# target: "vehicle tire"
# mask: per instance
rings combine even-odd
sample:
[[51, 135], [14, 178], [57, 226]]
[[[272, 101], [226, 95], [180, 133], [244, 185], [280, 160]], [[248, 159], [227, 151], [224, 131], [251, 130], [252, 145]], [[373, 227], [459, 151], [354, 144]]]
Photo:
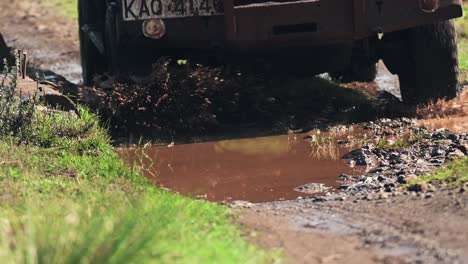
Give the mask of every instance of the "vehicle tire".
[[370, 82], [374, 81], [377, 75], [377, 63], [373, 62], [368, 59], [352, 59], [351, 63], [344, 71], [336, 72], [329, 73], [330, 77], [334, 80], [345, 83], [354, 82]]
[[121, 67], [119, 52], [120, 48], [120, 41], [118, 31], [119, 33], [118, 25], [119, 21], [118, 20], [118, 7], [114, 3], [110, 3], [107, 8], [106, 12], [105, 23], [105, 41], [107, 62], [109, 70], [112, 75], [116, 76], [120, 75]]
[[400, 87], [402, 98], [404, 102], [413, 104], [418, 103], [424, 103], [443, 98], [448, 99], [456, 97], [460, 88], [458, 81], [458, 53], [457, 48], [456, 33], [453, 21], [443, 21], [414, 28], [399, 32], [389, 34], [384, 36], [383, 40], [385, 48], [382, 55], [382, 58], [388, 69], [393, 73], [399, 76]]
[[94, 76], [103, 72], [105, 68], [103, 64], [103, 57], [95, 46], [90, 39], [87, 33], [82, 29], [86, 25], [97, 25], [99, 17], [93, 5], [91, 0], [78, 0], [79, 24], [80, 51], [80, 55], [82, 68], [83, 85], [92, 85]]

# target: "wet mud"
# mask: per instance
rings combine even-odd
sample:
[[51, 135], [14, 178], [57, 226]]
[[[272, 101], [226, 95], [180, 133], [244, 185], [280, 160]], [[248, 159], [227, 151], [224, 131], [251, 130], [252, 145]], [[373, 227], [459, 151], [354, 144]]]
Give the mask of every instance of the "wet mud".
[[303, 134], [293, 134], [267, 137], [167, 146], [152, 146], [140, 148], [119, 148], [119, 154], [130, 164], [136, 164], [141, 167], [147, 176], [158, 184], [182, 194], [212, 201], [228, 201], [241, 200], [255, 202], [296, 199], [302, 197], [323, 193], [338, 186], [338, 175], [345, 173], [349, 175], [362, 174], [366, 167], [358, 166], [350, 167], [347, 161], [339, 158], [349, 151], [349, 147], [339, 145], [334, 142], [326, 142], [321, 146], [317, 147], [310, 141], [315, 132]]

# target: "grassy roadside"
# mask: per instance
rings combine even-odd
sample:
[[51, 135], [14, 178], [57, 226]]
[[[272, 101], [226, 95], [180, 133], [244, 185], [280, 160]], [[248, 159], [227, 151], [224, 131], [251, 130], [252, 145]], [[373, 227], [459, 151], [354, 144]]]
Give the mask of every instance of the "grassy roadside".
[[240, 230], [232, 224], [230, 213], [226, 208], [210, 203], [192, 200], [157, 189], [146, 182], [136, 168], [127, 168], [119, 159], [110, 144], [106, 131], [98, 124], [97, 117], [84, 108], [80, 109], [81, 119], [72, 114], [45, 112], [36, 108], [34, 104], [23, 100], [14, 93], [15, 85], [6, 84], [0, 76], [0, 112], [0, 201], [0, 258], [3, 263], [263, 263], [274, 259], [264, 251], [250, 245], [241, 238]]
[[463, 17], [456, 20], [455, 21], [457, 29], [458, 38], [459, 58], [460, 69], [462, 72], [462, 76], [463, 80], [467, 80], [468, 64], [468, 15], [467, 17], [468, 8], [466, 3], [465, 1], [463, 2], [464, 6], [463, 9], [464, 13]]
[[426, 182], [430, 183], [439, 182], [443, 182], [448, 184], [453, 187], [460, 186], [464, 185], [464, 184], [468, 183], [468, 158], [464, 158], [457, 160], [453, 161], [443, 167], [438, 169], [431, 174], [425, 175], [419, 178], [414, 182], [412, 184], [420, 182]]

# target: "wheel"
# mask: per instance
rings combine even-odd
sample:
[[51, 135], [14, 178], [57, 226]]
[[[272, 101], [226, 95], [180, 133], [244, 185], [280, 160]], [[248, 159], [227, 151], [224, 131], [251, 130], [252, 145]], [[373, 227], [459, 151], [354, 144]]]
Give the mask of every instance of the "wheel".
[[459, 72], [456, 33], [453, 21], [443, 21], [385, 35], [383, 39], [384, 49], [382, 58], [388, 69], [393, 73], [399, 75], [400, 88], [403, 101], [407, 103], [424, 103], [443, 98], [448, 99], [456, 97], [459, 91], [458, 76]]
[[94, 26], [99, 24], [99, 17], [94, 6], [91, 3], [93, 2], [90, 0], [78, 0], [79, 24], [80, 51], [80, 55], [82, 68], [83, 85], [88, 85], [92, 84], [94, 76], [104, 72], [103, 57], [95, 46], [90, 39], [88, 35], [84, 30], [84, 26]]
[[13, 61], [10, 48], [7, 45], [1, 33], [0, 34], [0, 70], [3, 70], [4, 64], [4, 60], [8, 60], [7, 61], [8, 66], [9, 64], [13, 63]]
[[350, 64], [344, 71], [328, 73], [333, 80], [346, 83], [351, 82], [370, 82], [374, 81], [377, 75], [377, 64], [369, 59], [365, 58], [353, 58]]
[[110, 3], [107, 8], [106, 12], [105, 23], [105, 41], [107, 62], [109, 70], [112, 75], [116, 76], [120, 75], [121, 67], [120, 59], [119, 54], [120, 47], [119, 31], [118, 27], [119, 23], [118, 18], [118, 8], [114, 3]]

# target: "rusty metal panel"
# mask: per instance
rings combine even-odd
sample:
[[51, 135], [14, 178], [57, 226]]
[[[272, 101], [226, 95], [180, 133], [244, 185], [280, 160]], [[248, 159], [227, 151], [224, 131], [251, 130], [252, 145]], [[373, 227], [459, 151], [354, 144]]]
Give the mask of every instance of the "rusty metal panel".
[[236, 19], [234, 11], [234, 0], [224, 0], [223, 6], [224, 11], [225, 29], [225, 36], [228, 43], [233, 42], [236, 38]]
[[388, 32], [400, 30], [408, 28], [433, 22], [439, 20], [445, 20], [461, 16], [462, 15], [461, 0], [439, 0], [438, 8], [432, 12], [425, 11], [420, 2], [424, 0], [391, 0], [367, 0], [368, 6], [367, 18], [368, 20], [368, 27], [371, 32], [378, 32], [376, 31]]
[[[237, 45], [245, 46], [254, 45], [260, 42], [266, 45], [281, 45], [283, 44], [308, 46], [320, 44], [321, 41], [326, 41], [331, 43], [346, 39], [351, 40], [354, 32], [353, 25], [353, 8], [353, 2], [341, 0], [312, 0], [308, 1], [303, 1], [280, 3], [254, 4], [252, 5], [235, 7]], [[284, 30], [274, 30], [280, 28], [284, 29], [291, 28], [291, 33]], [[305, 31], [296, 30], [303, 28]]]

